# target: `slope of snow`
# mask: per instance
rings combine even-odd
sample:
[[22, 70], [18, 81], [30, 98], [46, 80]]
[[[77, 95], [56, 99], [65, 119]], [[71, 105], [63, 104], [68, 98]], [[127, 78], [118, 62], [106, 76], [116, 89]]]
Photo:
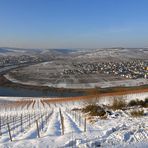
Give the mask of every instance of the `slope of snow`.
[[[1, 116], [0, 130], [1, 134], [0, 139], [0, 148], [24, 148], [37, 148], [41, 147], [50, 148], [64, 148], [68, 147], [89, 148], [94, 148], [99, 146], [104, 147], [128, 147], [139, 148], [148, 147], [148, 108], [144, 108], [145, 116], [135, 118], [130, 115], [130, 110], [121, 111], [121, 110], [113, 111], [111, 115], [108, 114], [106, 119], [101, 119], [98, 117], [93, 117], [93, 122], [84, 114], [79, 111], [70, 111], [74, 108], [81, 108], [86, 104], [83, 102], [71, 102], [43, 104], [39, 98], [32, 101], [33, 97], [27, 100], [31, 100], [31, 104], [28, 106], [13, 108], [5, 105], [3, 110], [1, 107], [0, 118]], [[148, 97], [148, 93], [141, 94], [124, 96], [122, 99], [133, 99], [137, 97], [141, 99]], [[61, 121], [59, 109], [60, 109], [63, 117], [64, 129], [64, 135], [62, 135]], [[8, 131], [7, 123], [9, 123], [11, 133], [13, 141], [11, 143]], [[38, 136], [37, 127], [36, 120], [39, 128], [40, 138]], [[85, 130], [85, 118], [86, 120], [86, 133]], [[101, 102], [108, 98], [102, 98]], [[21, 128], [21, 116], [23, 123]], [[110, 97], [108, 100], [112, 100]], [[7, 98], [4, 99], [7, 100]], [[17, 100], [19, 99], [15, 98]]]

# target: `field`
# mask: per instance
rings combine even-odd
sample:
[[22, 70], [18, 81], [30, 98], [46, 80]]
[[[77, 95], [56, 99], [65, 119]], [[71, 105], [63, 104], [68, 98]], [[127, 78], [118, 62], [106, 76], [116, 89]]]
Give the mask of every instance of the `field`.
[[[98, 73], [96, 74], [86, 74], [82, 76], [83, 75], [67, 75], [67, 76], [60, 74], [62, 73], [64, 69], [68, 69], [73, 68], [72, 62], [70, 61], [66, 61], [66, 59], [62, 59], [64, 60], [56, 60], [51, 62], [47, 62], [34, 65], [27, 66], [27, 67], [14, 70], [10, 72], [6, 75], [6, 78], [14, 82], [25, 84], [44, 85], [49, 86], [60, 87], [72, 88], [74, 87], [75, 88], [79, 86], [81, 89], [84, 84], [86, 89], [88, 84], [88, 87], [90, 83], [96, 83], [112, 81], [118, 80], [122, 80], [123, 79], [116, 76], [112, 76], [106, 77], [106, 75]], [[31, 70], [34, 69], [33, 71]]]
[[[138, 60], [146, 62], [148, 54], [147, 49], [121, 49], [112, 48], [108, 49], [94, 49], [88, 50], [90, 49], [60, 50], [55, 50], [57, 49], [51, 50], [35, 51], [35, 55], [31, 52], [30, 54], [36, 56], [37, 53], [43, 57], [50, 56], [44, 59], [45, 62], [34, 64], [29, 64], [24, 67], [19, 67], [8, 72], [4, 75], [10, 81], [28, 85], [34, 85], [47, 86], [59, 88], [87, 88], [102, 87], [129, 86], [137, 86], [141, 85], [148, 84], [148, 80], [143, 78], [144, 76], [137, 77], [136, 76], [137, 80], [121, 76], [118, 63], [123, 63], [122, 69], [126, 68], [131, 71], [134, 71], [130, 69], [132, 66], [127, 67], [127, 62], [132, 62], [136, 60], [136, 64], [133, 66], [135, 67], [139, 64]], [[111, 62], [115, 63], [116, 69], [114, 73], [112, 73], [112, 69], [105, 70], [109, 64], [113, 65]], [[122, 74], [127, 76], [128, 71], [123, 70]], [[131, 75], [135, 74], [130, 72]], [[99, 64], [101, 66], [96, 66]], [[13, 51], [16, 53], [16, 50]], [[142, 72], [137, 72], [140, 73]]]
[[0, 147], [4, 148], [11, 147], [25, 147], [29, 148], [44, 147], [85, 147], [100, 147], [98, 146], [106, 147], [113, 146], [117, 147], [122, 146], [128, 147], [132, 146], [147, 147], [148, 145], [147, 141], [148, 139], [148, 112], [147, 108], [137, 108], [144, 110], [144, 116], [138, 117], [132, 117], [130, 113], [134, 108], [123, 109], [116, 110], [108, 109], [104, 107], [106, 115], [102, 117], [96, 116], [89, 116], [89, 114], [82, 112], [82, 108], [86, 107], [87, 105], [94, 104], [98, 104], [103, 107], [106, 106], [112, 102], [114, 98], [123, 99], [128, 102], [133, 99], [139, 98], [137, 99], [144, 100], [148, 95], [147, 91], [146, 93], [132, 94], [120, 96], [107, 96], [103, 96], [97, 99], [82, 99], [78, 101], [71, 100], [71, 101], [56, 100], [56, 102], [54, 98], [27, 98], [1, 97], [0, 100]]

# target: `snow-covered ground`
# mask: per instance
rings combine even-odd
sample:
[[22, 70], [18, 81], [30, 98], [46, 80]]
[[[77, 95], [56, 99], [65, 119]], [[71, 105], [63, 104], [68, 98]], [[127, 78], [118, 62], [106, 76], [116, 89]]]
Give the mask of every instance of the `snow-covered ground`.
[[[44, 102], [43, 98], [34, 99], [34, 98], [20, 99], [24, 101], [21, 105], [18, 98], [14, 98], [14, 103], [16, 100], [18, 104], [13, 104], [13, 99], [9, 99], [5, 97], [1, 97], [0, 100], [7, 100], [9, 104], [1, 104], [0, 109], [0, 148], [39, 148], [55, 148], [59, 147], [63, 148], [70, 147], [86, 148], [105, 147], [138, 147], [144, 148], [148, 147], [148, 108], [144, 108], [145, 116], [140, 117], [136, 118], [132, 117], [129, 110], [122, 111], [122, 110], [113, 111], [111, 115], [107, 114], [107, 119], [102, 119], [99, 117], [93, 117], [90, 123], [90, 118], [83, 113], [78, 110], [76, 111], [70, 111], [74, 108], [80, 108], [84, 107], [87, 103], [85, 101], [73, 102], [50, 103]], [[141, 94], [126, 95], [121, 98], [127, 101], [138, 98], [138, 99], [142, 100], [148, 97], [148, 93], [139, 93]], [[103, 104], [108, 104], [112, 97], [108, 97], [102, 98], [96, 103]], [[12, 137], [12, 141], [11, 143], [8, 128], [8, 124], [10, 127], [10, 132]], [[64, 124], [64, 135], [61, 133], [63, 132], [62, 123]], [[38, 136], [37, 125], [38, 124], [39, 134]], [[85, 118], [86, 120], [86, 132], [85, 129]]]
[[[148, 79], [140, 78], [135, 80], [131, 79], [123, 80], [110, 81], [106, 81], [95, 83], [87, 83], [71, 84], [64, 83], [52, 84], [45, 84], [48, 85], [49, 87], [64, 88], [92, 88], [99, 87], [104, 88], [109, 87], [124, 86], [139, 86], [148, 84]], [[11, 80], [10, 78], [9, 80]]]
[[[92, 88], [99, 87], [104, 88], [108, 87], [125, 86], [139, 86], [148, 84], [148, 79], [140, 78], [138, 79], [131, 79], [123, 80], [109, 81], [105, 81], [93, 83], [75, 83], [69, 84], [62, 82], [64, 83], [56, 83], [58, 84], [48, 83], [44, 84], [44, 86], [46, 86], [58, 88]], [[4, 75], [8, 80], [14, 82], [12, 83], [16, 83], [28, 85], [41, 85], [36, 82], [32, 81], [26, 82], [24, 82], [17, 80], [9, 75], [10, 74], [5, 74], [7, 75]], [[45, 64], [50, 63], [48, 62], [46, 63], [42, 63]]]

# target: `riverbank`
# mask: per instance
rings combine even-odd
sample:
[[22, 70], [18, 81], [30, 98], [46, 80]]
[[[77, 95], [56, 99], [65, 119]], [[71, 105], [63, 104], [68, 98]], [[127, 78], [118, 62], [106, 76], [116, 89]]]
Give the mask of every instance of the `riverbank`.
[[86, 90], [79, 90], [63, 89], [58, 89], [46, 86], [30, 85], [25, 85], [17, 83], [14, 83], [5, 78], [4, 76], [0, 76], [0, 96], [18, 97], [65, 97], [76, 96], [80, 96], [87, 95], [86, 92]]
[[[49, 91], [57, 93], [59, 93], [59, 94], [55, 100], [55, 101], [74, 100], [89, 99], [98, 97], [111, 96], [119, 96], [129, 94], [140, 93], [144, 92], [148, 92], [148, 85], [135, 86], [129, 87], [114, 87], [102, 88], [84, 89], [73, 89], [57, 88], [45, 86], [26, 85], [25, 85], [17, 83], [14, 83], [10, 81], [3, 76], [1, 74], [0, 79], [0, 85], [1, 87], [14, 88], [20, 88], [33, 90], [38, 91], [48, 92]], [[62, 96], [62, 93], [66, 93], [64, 92], [68, 92], [81, 94], [82, 95], [72, 96]], [[38, 96], [41, 97], [46, 97], [44, 96]], [[50, 96], [49, 97], [50, 99]]]

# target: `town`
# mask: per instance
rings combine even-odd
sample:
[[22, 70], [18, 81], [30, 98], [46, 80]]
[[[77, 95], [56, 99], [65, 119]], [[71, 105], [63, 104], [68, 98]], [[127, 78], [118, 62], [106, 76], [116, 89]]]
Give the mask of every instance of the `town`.
[[117, 63], [118, 62], [108, 62], [96, 63], [98, 62], [92, 63], [72, 63], [72, 67], [74, 68], [68, 69], [64, 69], [62, 75], [78, 75], [89, 74], [93, 74], [100, 73], [110, 75], [115, 75], [121, 77], [132, 79], [143, 78], [148, 78], [148, 61], [140, 60], [131, 60], [133, 61], [129, 61], [125, 62], [125, 61]]
[[0, 59], [0, 67], [12, 66], [16, 65], [27, 64], [36, 63], [43, 62], [47, 61], [47, 59], [42, 57], [36, 56], [22, 55], [20, 56], [1, 56]]

